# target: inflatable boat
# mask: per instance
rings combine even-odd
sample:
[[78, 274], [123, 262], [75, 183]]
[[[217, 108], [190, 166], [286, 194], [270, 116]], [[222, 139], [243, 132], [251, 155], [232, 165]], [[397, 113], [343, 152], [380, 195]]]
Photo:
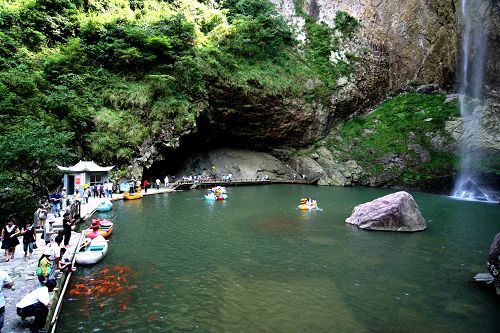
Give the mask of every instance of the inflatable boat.
[[99, 212], [104, 212], [112, 210], [112, 208], [113, 206], [111, 201], [107, 200], [102, 200], [100, 204], [97, 206], [96, 210]]
[[97, 237], [93, 239], [88, 243], [80, 248], [80, 249], [75, 255], [75, 262], [81, 265], [89, 265], [94, 264], [102, 260], [107, 253], [108, 249], [108, 241], [101, 236], [97, 236]]
[[130, 194], [129, 192], [125, 192], [123, 196], [124, 199], [128, 200], [132, 200], [139, 199], [143, 197], [143, 194], [139, 192], [134, 194]]

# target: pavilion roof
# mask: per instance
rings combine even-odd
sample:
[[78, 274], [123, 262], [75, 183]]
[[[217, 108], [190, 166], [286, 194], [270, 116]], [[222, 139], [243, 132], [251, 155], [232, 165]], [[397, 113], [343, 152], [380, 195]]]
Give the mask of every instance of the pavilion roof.
[[96, 164], [95, 162], [91, 161], [79, 161], [78, 163], [73, 166], [69, 167], [57, 166], [61, 171], [66, 172], [86, 172], [84, 171], [93, 172], [107, 172], [113, 169], [114, 167], [115, 166], [102, 167]]

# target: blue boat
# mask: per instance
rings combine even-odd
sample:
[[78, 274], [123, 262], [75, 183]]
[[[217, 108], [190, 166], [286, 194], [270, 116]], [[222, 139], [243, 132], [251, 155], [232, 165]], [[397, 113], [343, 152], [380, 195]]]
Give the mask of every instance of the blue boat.
[[102, 200], [100, 204], [97, 206], [96, 210], [99, 212], [106, 212], [111, 210], [113, 206], [112, 205], [111, 201], [107, 200]]

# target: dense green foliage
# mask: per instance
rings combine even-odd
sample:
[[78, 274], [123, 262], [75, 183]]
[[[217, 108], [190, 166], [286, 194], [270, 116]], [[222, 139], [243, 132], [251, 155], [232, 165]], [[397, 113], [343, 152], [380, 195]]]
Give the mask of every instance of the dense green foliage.
[[[103, 164], [125, 165], [133, 158], [142, 143], [167, 133], [173, 138], [193, 127], [199, 113], [208, 106], [213, 90], [232, 89], [249, 96], [291, 96], [317, 98], [328, 89], [334, 89], [337, 78], [350, 70], [345, 63], [332, 64], [329, 57], [336, 47], [331, 28], [308, 20], [309, 41], [302, 55], [292, 29], [277, 12], [269, 0], [234, 0], [215, 2], [188, 0], [6, 0], [0, 2], [0, 129], [5, 161], [0, 168], [0, 188], [8, 190], [2, 192], [7, 198], [15, 193], [30, 193], [33, 197], [45, 195], [51, 179], [57, 179], [55, 164], [71, 163], [81, 159], [91, 159]], [[356, 27], [345, 14], [335, 28], [353, 32]], [[307, 88], [298, 83], [316, 77], [317, 87]], [[0, 209], [11, 210], [16, 206], [3, 199]], [[41, 140], [52, 132], [55, 141], [47, 142]], [[19, 163], [26, 157], [28, 164]]]
[[[438, 135], [444, 140], [444, 144], [452, 142], [445, 130], [445, 121], [458, 114], [458, 108], [454, 103], [445, 103], [445, 95], [425, 95], [414, 93], [407, 93], [387, 100], [375, 110], [369, 114], [338, 125], [336, 133], [330, 140], [328, 144], [330, 148], [340, 150], [343, 154], [345, 160], [354, 159], [372, 176], [384, 175], [388, 185], [400, 184], [413, 185], [429, 183], [440, 177], [449, 175], [457, 162], [454, 154], [434, 149], [431, 140]], [[425, 157], [421, 156], [427, 152], [431, 155]], [[406, 167], [400, 168], [402, 162]]]
[[2, 206], [6, 208], [15, 207], [22, 212], [25, 207], [24, 215], [28, 215], [26, 211], [33, 211], [39, 193], [48, 193], [52, 179], [59, 174], [54, 165], [71, 161], [72, 155], [67, 147], [72, 135], [66, 132], [60, 132], [43, 122], [39, 122], [29, 118], [25, 118], [3, 130], [0, 140], [0, 183], [4, 186], [2, 192], [3, 199]]

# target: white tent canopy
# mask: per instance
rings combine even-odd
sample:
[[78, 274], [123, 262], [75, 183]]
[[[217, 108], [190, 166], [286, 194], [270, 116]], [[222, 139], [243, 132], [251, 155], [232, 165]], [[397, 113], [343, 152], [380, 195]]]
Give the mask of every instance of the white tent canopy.
[[114, 167], [115, 166], [104, 167], [98, 166], [95, 162], [91, 161], [79, 161], [78, 163], [73, 166], [69, 167], [57, 166], [61, 171], [66, 172], [72, 173], [85, 172], [107, 172], [113, 169]]

